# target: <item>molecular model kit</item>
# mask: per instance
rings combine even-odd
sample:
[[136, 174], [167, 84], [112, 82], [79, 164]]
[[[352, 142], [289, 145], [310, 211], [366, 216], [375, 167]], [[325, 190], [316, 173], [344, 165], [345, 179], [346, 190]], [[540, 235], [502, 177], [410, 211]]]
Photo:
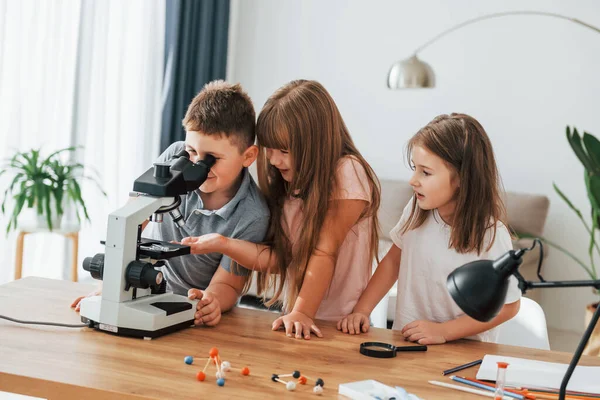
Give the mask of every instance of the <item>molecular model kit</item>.
[[[206, 374], [208, 369], [211, 364], [216, 367], [215, 377], [218, 386], [225, 386], [226, 377], [232, 371], [237, 372], [244, 376], [250, 376], [250, 370], [246, 365], [242, 368], [234, 368], [230, 362], [221, 360], [218, 349], [213, 347], [208, 352], [209, 357], [201, 357], [200, 360], [207, 360], [204, 368], [196, 373], [196, 379], [201, 382], [206, 381]], [[289, 392], [296, 390], [298, 384], [305, 385], [310, 381], [314, 382], [313, 392], [318, 395], [323, 394], [324, 382], [321, 378], [312, 378], [301, 374], [300, 371], [296, 370], [289, 374], [272, 374], [270, 378], [273, 382], [278, 382], [284, 384]], [[184, 357], [184, 363], [191, 366], [194, 362], [194, 357], [189, 355]], [[298, 381], [286, 380], [280, 378], [290, 379], [290, 377]]]

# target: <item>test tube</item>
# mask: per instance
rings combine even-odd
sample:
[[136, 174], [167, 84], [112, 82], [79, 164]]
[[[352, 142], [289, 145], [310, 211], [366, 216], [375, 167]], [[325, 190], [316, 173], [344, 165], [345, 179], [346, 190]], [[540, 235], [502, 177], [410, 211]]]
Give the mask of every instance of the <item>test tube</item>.
[[494, 400], [502, 400], [504, 395], [504, 390], [506, 378], [506, 370], [509, 364], [505, 362], [497, 362], [498, 369], [497, 372], [496, 386], [494, 394]]

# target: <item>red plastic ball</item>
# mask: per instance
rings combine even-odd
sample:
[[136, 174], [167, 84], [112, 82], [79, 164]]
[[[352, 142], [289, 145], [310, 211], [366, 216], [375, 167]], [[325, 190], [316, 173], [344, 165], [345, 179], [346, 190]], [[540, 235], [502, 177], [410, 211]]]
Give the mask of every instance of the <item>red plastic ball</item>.
[[241, 371], [242, 375], [245, 375], [246, 376], [250, 374], [250, 371], [248, 367], [243, 367]]
[[299, 383], [303, 385], [306, 384], [307, 380], [307, 378], [303, 376], [300, 376], [300, 378], [298, 380]]
[[204, 381], [206, 377], [205, 373], [203, 371], [199, 371], [196, 376], [198, 381]]
[[213, 347], [214, 348], [211, 348], [209, 352], [209, 356], [212, 358], [217, 356], [219, 353], [218, 349]]

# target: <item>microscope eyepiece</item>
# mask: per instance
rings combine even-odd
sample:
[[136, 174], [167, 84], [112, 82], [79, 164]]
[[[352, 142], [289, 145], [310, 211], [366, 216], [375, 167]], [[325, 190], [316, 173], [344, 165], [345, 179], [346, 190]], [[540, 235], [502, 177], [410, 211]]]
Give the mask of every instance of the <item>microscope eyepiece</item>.
[[216, 158], [213, 156], [209, 154], [207, 154], [204, 159], [197, 163], [195, 164], [203, 163], [206, 167], [210, 168], [209, 169], [213, 167], [216, 162]]
[[99, 253], [91, 257], [86, 257], [83, 262], [83, 270], [90, 272], [91, 276], [95, 279], [102, 280], [103, 278], [104, 261], [105, 255], [104, 253]]

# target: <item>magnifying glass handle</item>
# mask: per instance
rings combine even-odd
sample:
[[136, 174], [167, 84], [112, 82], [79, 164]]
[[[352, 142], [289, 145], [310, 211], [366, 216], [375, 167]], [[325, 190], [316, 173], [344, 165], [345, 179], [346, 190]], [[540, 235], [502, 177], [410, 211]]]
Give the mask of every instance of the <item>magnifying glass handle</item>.
[[395, 349], [397, 352], [402, 351], [427, 351], [427, 346], [425, 345], [415, 345], [413, 346], [404, 346], [396, 347]]

